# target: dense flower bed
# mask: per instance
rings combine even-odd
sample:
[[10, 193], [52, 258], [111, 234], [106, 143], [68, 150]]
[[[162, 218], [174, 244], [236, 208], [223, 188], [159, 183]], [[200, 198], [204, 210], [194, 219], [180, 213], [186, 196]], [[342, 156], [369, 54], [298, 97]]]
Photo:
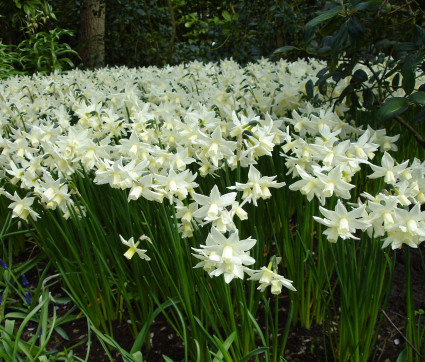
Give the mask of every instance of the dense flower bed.
[[[240, 240], [235, 220], [250, 219], [243, 206], [272, 196], [271, 189], [284, 187], [285, 183], [277, 180], [277, 175], [262, 175], [257, 166], [262, 156], [270, 156], [277, 147], [288, 173], [294, 177], [289, 189], [303, 193], [310, 202], [313, 198], [319, 199], [322, 216], [314, 219], [328, 227], [324, 232], [330, 242], [356, 237], [357, 229], [383, 239], [383, 247], [400, 248], [404, 243], [416, 248], [425, 238], [425, 214], [420, 207], [425, 201], [425, 163], [417, 159], [398, 164], [388, 152], [397, 150], [395, 143], [399, 136], [388, 136], [385, 130], [361, 129], [344, 120], [344, 105], [334, 107], [324, 102], [317, 108], [306, 101], [305, 84], [323, 65], [314, 60], [289, 63], [282, 61], [275, 63], [264, 60], [242, 67], [229, 60], [218, 63], [201, 64], [197, 62], [173, 67], [136, 69], [116, 68], [87, 71], [74, 70], [66, 74], [11, 78], [0, 83], [1, 125], [0, 185], [2, 193], [9, 199], [13, 217], [38, 219], [41, 208], [60, 209], [66, 219], [74, 212], [81, 214], [81, 207], [75, 207], [79, 193], [71, 177], [76, 173], [83, 174], [97, 184], [108, 184], [111, 188], [128, 189], [128, 202], [142, 197], [157, 203], [167, 199], [174, 204], [180, 233], [184, 237], [192, 237], [195, 226], [211, 225], [211, 230], [204, 244], [193, 250], [194, 256], [201, 261], [195, 267], [201, 267], [212, 276], [223, 275], [226, 282], [249, 275], [251, 279], [259, 281], [261, 291], [270, 285], [273, 293], [279, 294], [283, 286], [293, 290], [292, 282], [277, 274], [276, 262], [255, 271], [248, 267], [256, 262], [249, 254], [257, 240], [251, 238]], [[199, 177], [213, 176], [222, 168], [236, 169], [240, 166], [249, 168], [248, 179], [235, 183], [227, 193], [220, 193], [217, 185], [203, 194], [198, 188]], [[368, 178], [383, 178], [384, 189], [374, 195], [363, 192], [358, 200], [353, 200], [352, 191], [356, 189], [352, 178], [362, 167], [372, 170]], [[138, 248], [140, 243], [150, 239], [144, 236], [139, 241], [120, 239], [130, 248], [125, 257], [130, 258], [137, 252], [140, 257], [149, 260], [147, 250]], [[325, 208], [326, 200], [334, 195], [338, 198], [335, 210]], [[337, 96], [345, 84], [339, 84], [333, 91]], [[381, 150], [383, 157], [375, 157]]]

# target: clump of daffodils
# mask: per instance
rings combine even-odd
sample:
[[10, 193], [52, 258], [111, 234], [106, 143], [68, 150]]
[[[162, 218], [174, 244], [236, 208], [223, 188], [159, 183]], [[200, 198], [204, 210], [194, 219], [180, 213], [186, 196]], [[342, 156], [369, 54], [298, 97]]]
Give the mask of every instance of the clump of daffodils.
[[[330, 242], [336, 242], [340, 239], [358, 239], [358, 233], [365, 231], [370, 236], [383, 238], [383, 248], [390, 245], [394, 249], [400, 248], [405, 244], [415, 248], [425, 240], [425, 212], [421, 211], [421, 207], [425, 202], [424, 194], [425, 164], [415, 159], [409, 167], [409, 160], [399, 164], [387, 151], [398, 149], [394, 143], [399, 138], [386, 136], [385, 130], [374, 131], [370, 126], [367, 130], [353, 129], [351, 125], [344, 124], [335, 113], [320, 117], [320, 112], [310, 107], [299, 113], [292, 111], [293, 119], [287, 119], [294, 127], [293, 134], [286, 136], [287, 143], [282, 146], [282, 155], [285, 159], [289, 174], [298, 179], [289, 185], [289, 189], [300, 192], [310, 201], [314, 198], [318, 199], [322, 205], [319, 209], [323, 217], [314, 216], [315, 220], [327, 227], [324, 232]], [[373, 170], [368, 176], [371, 180], [382, 178], [386, 188], [376, 195], [361, 193], [362, 198], [348, 209], [342, 200], [352, 199], [351, 191], [355, 186], [350, 182], [363, 165]], [[339, 198], [333, 211], [324, 207], [327, 199], [334, 195]], [[372, 163], [379, 149], [384, 151], [380, 161]], [[357, 139], [352, 137], [357, 134]]]
[[[344, 120], [344, 105], [333, 107], [325, 103], [319, 108], [305, 102], [305, 83], [324, 65], [314, 59], [290, 63], [283, 60], [276, 63], [264, 59], [243, 67], [230, 60], [206, 64], [197, 62], [165, 68], [76, 70], [48, 76], [15, 77], [0, 82], [0, 193], [9, 199], [13, 217], [36, 220], [44, 209], [59, 210], [66, 219], [73, 211], [83, 218], [84, 209], [79, 204], [79, 192], [72, 180], [76, 173], [83, 174], [97, 184], [127, 191], [129, 202], [142, 198], [160, 203], [167, 199], [175, 208], [179, 232], [183, 238], [193, 237], [194, 226], [211, 228], [207, 240], [194, 249], [194, 256], [201, 260], [196, 266], [201, 267], [212, 277], [223, 275], [226, 282], [249, 275], [251, 280], [260, 281], [260, 291], [271, 285], [272, 293], [280, 292], [282, 285], [293, 291], [292, 283], [279, 275], [274, 265], [255, 270], [249, 268], [256, 263], [249, 253], [257, 241], [251, 238], [240, 240], [236, 220], [250, 220], [244, 207], [249, 203], [257, 206], [259, 200], [268, 200], [286, 184], [277, 181], [281, 175], [271, 175], [260, 172], [263, 157], [270, 157], [277, 148], [287, 172], [295, 180], [287, 186], [293, 191], [298, 191], [310, 201], [317, 198], [321, 204], [321, 216], [314, 219], [326, 226], [325, 234], [330, 242], [356, 238], [362, 231], [383, 239], [383, 247], [398, 248], [405, 244], [416, 248], [425, 238], [425, 218], [421, 207], [425, 202], [425, 164], [419, 160], [399, 164], [389, 153], [397, 150], [397, 136], [388, 136], [385, 130], [360, 129]], [[230, 193], [215, 186], [201, 193], [198, 178], [216, 175], [222, 169], [235, 170], [248, 167], [248, 177], [228, 187]], [[354, 175], [363, 168], [370, 168], [370, 179], [383, 178], [386, 188], [376, 195], [362, 194], [356, 205], [351, 205]], [[137, 253], [142, 259], [149, 260], [144, 249], [137, 248], [141, 241], [119, 237], [128, 248], [125, 257], [130, 258]], [[332, 197], [339, 199], [334, 210], [326, 209], [327, 200]], [[333, 96], [338, 96], [346, 84], [342, 82], [335, 87]]]

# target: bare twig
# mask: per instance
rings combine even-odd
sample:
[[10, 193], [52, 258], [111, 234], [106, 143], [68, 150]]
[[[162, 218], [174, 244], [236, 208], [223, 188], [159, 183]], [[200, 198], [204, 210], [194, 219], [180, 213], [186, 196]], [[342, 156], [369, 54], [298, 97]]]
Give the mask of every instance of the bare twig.
[[410, 131], [413, 135], [419, 144], [424, 148], [425, 148], [425, 140], [412, 126], [401, 117], [399, 116], [395, 117], [395, 119]]

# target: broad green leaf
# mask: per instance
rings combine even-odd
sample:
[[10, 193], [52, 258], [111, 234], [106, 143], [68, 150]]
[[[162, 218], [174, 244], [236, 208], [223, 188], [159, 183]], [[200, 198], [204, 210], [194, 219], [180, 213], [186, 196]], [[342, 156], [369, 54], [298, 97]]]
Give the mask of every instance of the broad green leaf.
[[424, 45], [425, 43], [425, 30], [421, 27], [419, 25], [415, 24], [415, 31], [416, 29], [415, 39], [418, 45], [420, 44]]
[[334, 21], [331, 21], [329, 22], [319, 30], [319, 34], [323, 37], [327, 36], [331, 34], [336, 30], [339, 25], [338, 22]]
[[425, 105], [425, 92], [423, 91], [417, 91], [419, 92], [412, 93], [409, 97], [409, 99], [418, 104]]
[[142, 351], [137, 351], [137, 352], [132, 354], [132, 356], [134, 360], [134, 362], [141, 362], [145, 361], [143, 360], [143, 356], [141, 352]]
[[353, 91], [353, 87], [352, 85], [348, 85], [341, 93], [338, 99], [338, 103], [339, 102], [343, 101], [346, 96], [347, 96], [349, 92]]
[[313, 98], [314, 94], [314, 88], [313, 81], [310, 79], [306, 84], [305, 86], [306, 90], [307, 97], [310, 99]]
[[318, 72], [316, 76], [318, 77], [316, 78], [321, 78], [327, 71], [331, 69], [331, 66], [326, 66], [326, 67], [322, 69]]
[[395, 45], [395, 51], [413, 51], [416, 49], [416, 45], [414, 43], [410, 42], [402, 42]]
[[320, 94], [325, 95], [327, 91], [327, 84], [325, 82], [320, 84], [319, 83], [318, 87]]
[[296, 49], [300, 49], [294, 46], [288, 45], [286, 46], [284, 46], [279, 48], [274, 51], [274, 54], [284, 53], [285, 52]]
[[413, 53], [408, 55], [403, 61], [403, 65], [401, 71], [403, 75], [409, 68], [412, 68], [416, 66], [423, 60], [424, 56], [425, 55], [421, 52], [419, 53]]
[[374, 95], [372, 90], [368, 88], [363, 91], [363, 106], [367, 109], [368, 109], [372, 108], [374, 101]]
[[413, 69], [411, 67], [404, 72], [403, 73], [402, 87], [408, 96], [414, 89], [415, 83], [415, 73]]
[[225, 10], [224, 10], [222, 14], [223, 18], [227, 21], [229, 22], [233, 19], [232, 18], [229, 12]]
[[343, 76], [342, 72], [338, 71], [334, 71], [336, 72], [332, 72], [332, 77], [333, 81], [337, 82], [336, 83], [340, 81], [343, 77]]
[[406, 348], [402, 350], [398, 356], [396, 362], [403, 362], [407, 361], [408, 355], [407, 350]]
[[423, 110], [417, 114], [416, 115], [413, 120], [413, 123], [419, 123], [424, 121], [425, 119], [425, 110]]
[[352, 16], [348, 22], [348, 31], [350, 35], [354, 38], [358, 38], [362, 36], [364, 34], [365, 30], [363, 25], [359, 19], [355, 16]]
[[341, 10], [341, 6], [337, 6], [333, 8], [320, 14], [320, 15], [313, 19], [309, 21], [306, 25], [306, 29], [309, 29], [326, 21], [333, 18], [339, 14]]
[[408, 107], [406, 103], [407, 103], [407, 99], [402, 97], [394, 97], [386, 100], [382, 107], [379, 109], [378, 114], [378, 118], [382, 120], [386, 120], [394, 117], [403, 113]]
[[367, 1], [358, 3], [355, 7], [354, 5], [354, 10], [358, 11], [367, 10], [376, 11], [381, 5], [381, 0], [373, 0], [371, 1]]
[[400, 77], [400, 73], [397, 73], [394, 77], [392, 81], [392, 87], [395, 88], [399, 85]]
[[343, 23], [334, 36], [333, 35], [332, 41], [331, 48], [332, 46], [332, 50], [336, 55], [339, 51], [340, 53], [341, 48], [346, 42], [348, 38], [348, 27], [347, 23]]
[[354, 87], [359, 86], [364, 82], [368, 80], [368, 78], [367, 74], [364, 70], [360, 69], [357, 69], [359, 70], [356, 70], [351, 79], [351, 85], [352, 83]]
[[350, 97], [352, 104], [357, 108], [361, 107], [360, 106], [358, 95], [354, 92], [352, 92]]

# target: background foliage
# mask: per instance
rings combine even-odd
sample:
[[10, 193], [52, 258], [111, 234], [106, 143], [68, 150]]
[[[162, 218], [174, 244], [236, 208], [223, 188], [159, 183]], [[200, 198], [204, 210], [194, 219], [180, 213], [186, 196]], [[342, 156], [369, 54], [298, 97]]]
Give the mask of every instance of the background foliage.
[[59, 71], [74, 67], [70, 57], [78, 59], [78, 54], [63, 40], [72, 36], [72, 32], [61, 28], [51, 6], [47, 1], [37, 0], [9, 0], [0, 2], [0, 78], [18, 74], [49, 73], [53, 71]]
[[[216, 1], [154, 0], [133, 0], [125, 1], [105, 0], [106, 8], [106, 30], [105, 35], [106, 63], [111, 66], [121, 65], [136, 66], [175, 64], [196, 59], [203, 61], [216, 60], [231, 57], [242, 64], [266, 56], [271, 56], [275, 49], [289, 43], [298, 43], [303, 37], [303, 27], [313, 14], [311, 8], [319, 6], [320, 2], [294, 0], [289, 2], [273, 0], [247, 2], [243, 1]], [[75, 0], [65, 1], [50, 1], [61, 26], [78, 34], [78, 28], [82, 1]], [[69, 41], [72, 47], [78, 49], [77, 36]]]

